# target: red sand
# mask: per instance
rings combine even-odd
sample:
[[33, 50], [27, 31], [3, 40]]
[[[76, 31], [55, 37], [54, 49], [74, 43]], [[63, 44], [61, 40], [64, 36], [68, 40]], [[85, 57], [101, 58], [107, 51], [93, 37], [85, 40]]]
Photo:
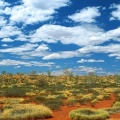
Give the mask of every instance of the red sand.
[[[70, 111], [81, 108], [85, 108], [83, 107], [87, 108], [91, 108], [95, 109], [106, 108], [111, 107], [115, 101], [115, 96], [113, 95], [111, 95], [111, 99], [101, 101], [98, 103], [93, 106], [95, 107], [92, 107], [92, 106], [88, 104], [89, 105], [80, 105], [79, 107], [77, 106], [63, 106], [62, 105], [61, 110], [55, 111], [53, 111], [53, 118], [45, 119], [46, 120], [71, 120], [69, 117], [69, 115]], [[120, 120], [120, 113], [116, 113], [118, 114], [112, 114], [109, 120]], [[0, 104], [0, 108], [2, 108], [3, 104]], [[35, 119], [38, 120], [43, 120], [41, 119]]]
[[120, 113], [115, 114], [111, 115], [111, 119], [109, 120], [120, 120]]
[[[54, 111], [53, 114], [53, 118], [45, 119], [48, 120], [71, 120], [69, 117], [70, 110], [71, 111], [75, 109], [84, 108], [82, 107], [97, 109], [103, 108], [107, 108], [112, 106], [115, 100], [115, 96], [113, 95], [111, 95], [111, 99], [101, 101], [98, 103], [93, 107], [92, 107], [89, 105], [83, 105], [85, 106], [81, 105], [79, 107], [75, 106], [70, 106], [72, 107], [66, 106], [62, 106], [60, 111]], [[112, 114], [109, 120], [120, 120], [120, 114]]]

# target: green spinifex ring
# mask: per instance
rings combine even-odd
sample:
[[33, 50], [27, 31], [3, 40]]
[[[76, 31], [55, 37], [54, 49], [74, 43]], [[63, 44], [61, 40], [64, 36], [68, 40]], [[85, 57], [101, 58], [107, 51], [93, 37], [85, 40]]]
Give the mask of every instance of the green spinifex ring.
[[42, 105], [30, 104], [10, 104], [3, 106], [3, 110], [0, 114], [0, 120], [32, 120], [37, 118], [41, 119], [50, 118], [52, 117], [52, 111], [48, 108]]
[[70, 112], [69, 117], [70, 118], [73, 120], [105, 120], [110, 117], [109, 113], [107, 111], [103, 110], [96, 110], [87, 108], [84, 108], [80, 109], [74, 110]]

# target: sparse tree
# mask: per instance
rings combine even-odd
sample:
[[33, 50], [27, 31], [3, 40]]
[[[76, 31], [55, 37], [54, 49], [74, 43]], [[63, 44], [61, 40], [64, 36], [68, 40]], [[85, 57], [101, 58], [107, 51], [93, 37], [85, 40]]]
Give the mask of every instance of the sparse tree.
[[51, 76], [51, 72], [49, 71], [47, 71], [47, 76], [50, 77]]
[[64, 69], [63, 72], [65, 76], [66, 76], [68, 80], [71, 80], [73, 77], [73, 72], [69, 69]]
[[116, 74], [114, 76], [115, 84], [118, 85], [119, 85], [120, 81], [120, 75]]
[[31, 79], [36, 79], [37, 72], [34, 70], [30, 72]]
[[1, 72], [3, 76], [4, 75], [6, 74], [6, 73], [5, 69], [4, 71]]

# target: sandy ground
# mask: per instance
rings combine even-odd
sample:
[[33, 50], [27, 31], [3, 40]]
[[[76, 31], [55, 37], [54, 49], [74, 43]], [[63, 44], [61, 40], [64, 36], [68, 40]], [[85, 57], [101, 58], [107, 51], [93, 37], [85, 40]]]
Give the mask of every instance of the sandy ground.
[[[111, 107], [115, 101], [115, 96], [113, 95], [111, 95], [111, 99], [101, 101], [98, 103], [94, 105], [96, 106], [92, 107], [92, 106], [88, 104], [89, 105], [80, 105], [79, 107], [75, 106], [70, 106], [72, 107], [68, 106], [62, 106], [60, 111], [53, 111], [53, 118], [45, 119], [48, 120], [72, 120], [69, 118], [69, 114], [71, 110], [82, 108], [86, 107], [87, 108], [91, 108], [95, 109], [106, 108]], [[120, 120], [120, 113], [118, 114], [112, 114], [109, 120]]]
[[[115, 96], [113, 95], [111, 95], [111, 99], [101, 101], [98, 103], [94, 105], [94, 106], [93, 108], [90, 104], [86, 105], [80, 105], [79, 108], [76, 104], [76, 106], [62, 106], [60, 110], [56, 111], [53, 111], [53, 118], [45, 119], [44, 120], [71, 120], [69, 117], [69, 115], [70, 111], [81, 108], [91, 108], [95, 109], [106, 108], [111, 107], [115, 101]], [[116, 113], [118, 114], [112, 114], [110, 118], [107, 120], [120, 120], [120, 113]], [[3, 106], [3, 104], [0, 104], [0, 108], [4, 107]], [[37, 120], [41, 120], [43, 119], [35, 119]]]

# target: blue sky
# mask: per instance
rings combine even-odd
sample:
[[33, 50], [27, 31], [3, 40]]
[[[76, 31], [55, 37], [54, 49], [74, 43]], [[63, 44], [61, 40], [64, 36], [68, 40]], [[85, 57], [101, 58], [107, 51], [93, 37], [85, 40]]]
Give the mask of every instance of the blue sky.
[[4, 70], [14, 73], [19, 72], [23, 72], [28, 73], [35, 70], [39, 73], [49, 71], [54, 75], [58, 75], [62, 74], [64, 69], [68, 69], [76, 75], [82, 75], [90, 73], [88, 72], [93, 72], [99, 75], [120, 74], [120, 0], [111, 0], [107, 1], [97, 0], [48, 0], [47, 2], [42, 0], [0, 0], [0, 72]]

